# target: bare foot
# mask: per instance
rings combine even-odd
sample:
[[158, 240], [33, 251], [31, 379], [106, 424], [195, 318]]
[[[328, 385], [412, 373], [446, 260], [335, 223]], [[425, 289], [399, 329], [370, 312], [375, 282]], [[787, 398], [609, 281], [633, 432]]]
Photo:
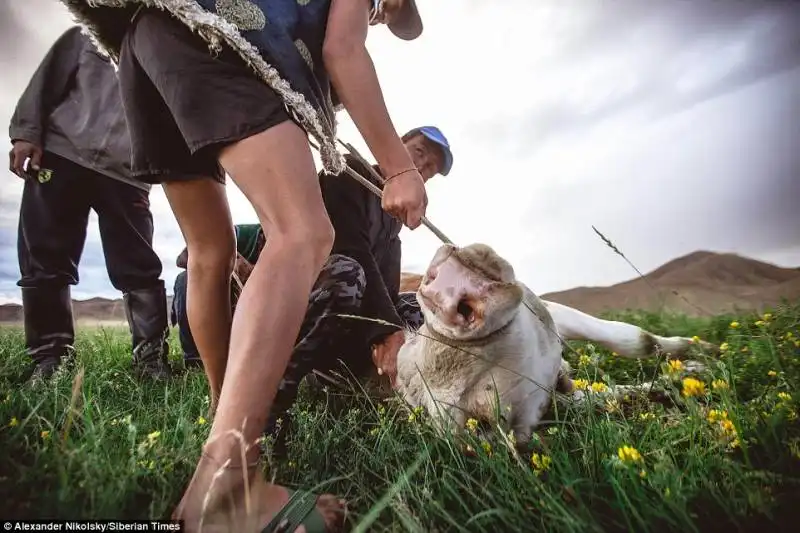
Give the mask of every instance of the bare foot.
[[[288, 502], [290, 495], [286, 488], [265, 481], [259, 467], [255, 464], [245, 468], [237, 466], [223, 467], [207, 455], [203, 455], [192, 479], [180, 503], [171, 517], [175, 520], [183, 520], [186, 533], [226, 533], [230, 532], [245, 533], [259, 533]], [[326, 527], [325, 532], [341, 532], [346, 507], [344, 501], [330, 494], [323, 494], [316, 499], [316, 509], [321, 515]], [[301, 524], [294, 533], [305, 533], [307, 529]], [[293, 533], [289, 530], [279, 530], [283, 533]]]

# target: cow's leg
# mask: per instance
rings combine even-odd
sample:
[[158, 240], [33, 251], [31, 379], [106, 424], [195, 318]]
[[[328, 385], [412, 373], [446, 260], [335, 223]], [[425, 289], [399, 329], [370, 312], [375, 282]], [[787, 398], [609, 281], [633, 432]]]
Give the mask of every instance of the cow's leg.
[[[575, 340], [591, 341], [628, 358], [640, 358], [653, 357], [661, 353], [665, 353], [676, 359], [685, 358], [689, 353], [689, 347], [694, 344], [691, 339], [683, 337], [663, 337], [649, 332], [637, 326], [623, 322], [600, 319], [577, 310], [554, 302], [544, 301], [556, 325], [558, 331], [564, 341]], [[698, 346], [715, 353], [719, 348], [707, 342], [701, 340]]]

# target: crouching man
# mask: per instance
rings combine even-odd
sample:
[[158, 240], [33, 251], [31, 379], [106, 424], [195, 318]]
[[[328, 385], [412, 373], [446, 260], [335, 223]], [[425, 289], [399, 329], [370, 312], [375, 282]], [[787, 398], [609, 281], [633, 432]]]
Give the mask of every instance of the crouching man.
[[138, 374], [162, 379], [172, 375], [167, 360], [168, 315], [161, 263], [152, 246], [154, 227], [149, 201], [150, 186], [130, 177], [131, 148], [114, 67], [98, 53], [77, 25], [66, 31], [50, 48], [19, 100], [10, 123], [10, 170], [25, 181], [21, 201], [17, 242], [27, 352], [34, 362], [32, 381], [48, 378], [72, 355], [75, 334], [70, 286], [79, 283], [78, 268], [85, 242], [90, 209], [97, 213], [105, 263], [112, 285], [123, 294], [126, 315], [132, 337], [133, 365]]

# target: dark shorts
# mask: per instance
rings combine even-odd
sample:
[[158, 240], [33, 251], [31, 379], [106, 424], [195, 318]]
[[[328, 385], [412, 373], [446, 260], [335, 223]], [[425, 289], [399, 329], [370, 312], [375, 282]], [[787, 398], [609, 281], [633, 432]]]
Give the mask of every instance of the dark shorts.
[[216, 57], [204, 40], [166, 12], [153, 8], [143, 8], [134, 20], [122, 43], [118, 71], [122, 101], [130, 133], [132, 149], [132, 172], [138, 179], [151, 184], [209, 176], [223, 183], [226, 175], [216, 159], [220, 149], [226, 145], [248, 137], [291, 119], [281, 98], [248, 67], [236, 52], [227, 46]]

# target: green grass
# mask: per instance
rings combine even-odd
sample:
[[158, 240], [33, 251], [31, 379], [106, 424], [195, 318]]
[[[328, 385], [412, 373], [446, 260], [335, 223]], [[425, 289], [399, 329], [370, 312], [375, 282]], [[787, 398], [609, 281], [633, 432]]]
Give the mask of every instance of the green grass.
[[[800, 305], [776, 309], [764, 325], [756, 325], [757, 316], [743, 314], [702, 319], [648, 314], [617, 315], [657, 333], [684, 335], [727, 344], [727, 350], [699, 378], [706, 385], [703, 396], [683, 397], [681, 375], [673, 379], [672, 404], [626, 401], [623, 409], [584, 406], [555, 410], [528, 450], [520, 452], [507, 445], [500, 430], [465, 436], [466, 443], [439, 438], [425, 425], [425, 413], [412, 413], [399, 404], [341, 390], [305, 391], [283, 423], [288, 448], [285, 456], [269, 461], [270, 474], [289, 486], [332, 491], [348, 499], [353, 524], [370, 531], [700, 531], [789, 530], [800, 503], [800, 424], [798, 417], [800, 357]], [[27, 364], [19, 328], [0, 329], [0, 438], [0, 516], [54, 518], [166, 518], [170, 514], [190, 476], [209, 427], [202, 419], [207, 407], [205, 377], [196, 371], [180, 375], [167, 385], [139, 384], [129, 373], [129, 340], [124, 330], [83, 329], [76, 344], [85, 379], [70, 410], [74, 370], [51, 385], [32, 389], [20, 383]], [[631, 361], [584, 343], [573, 343], [578, 351], [566, 355], [579, 378], [592, 382], [639, 383], [665, 371], [663, 360]], [[641, 456], [639, 463], [624, 463], [617, 454], [621, 446], [633, 446]], [[708, 409], [728, 412], [728, 437], [719, 422], [708, 422]], [[179, 361], [176, 334], [171, 334], [172, 360]], [[713, 389], [715, 379], [729, 384], [729, 389]]]

